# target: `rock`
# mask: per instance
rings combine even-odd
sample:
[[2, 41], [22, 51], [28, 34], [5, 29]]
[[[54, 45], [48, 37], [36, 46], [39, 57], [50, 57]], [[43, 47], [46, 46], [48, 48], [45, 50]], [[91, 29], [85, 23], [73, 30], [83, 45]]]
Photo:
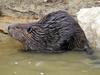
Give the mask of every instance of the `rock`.
[[98, 49], [99, 48], [100, 50], [100, 7], [93, 7], [91, 8], [86, 8], [80, 9], [80, 10], [77, 14], [77, 18], [80, 25], [81, 26], [85, 33], [87, 38], [92, 46]]
[[12, 0], [0, 0], [0, 7], [4, 15], [15, 16], [19, 17], [20, 16], [25, 16], [30, 17], [37, 16], [41, 17], [51, 12], [53, 12], [59, 10], [68, 10], [69, 13], [75, 16], [75, 14], [80, 8], [87, 7], [95, 6], [99, 6], [99, 4], [97, 0], [96, 1], [94, 0], [16, 0], [18, 1], [14, 0], [10, 1]]
[[85, 8], [88, 7], [86, 8], [93, 6], [95, 6], [95, 0], [69, 0], [69, 10], [71, 14], [76, 15], [76, 14], [81, 8]]
[[37, 16], [41, 17], [45, 15], [46, 14], [51, 13], [49, 12], [60, 10], [60, 9], [63, 10], [67, 9], [66, 3], [67, 4], [68, 3], [67, 0], [53, 0], [55, 1], [51, 0], [16, 0], [18, 1], [14, 0], [10, 1], [12, 0], [0, 0], [0, 5], [1, 3], [0, 7], [3, 9], [1, 9], [4, 15], [15, 16], [19, 17], [20, 16], [27, 16], [28, 17]]
[[8, 28], [9, 24], [5, 25], [0, 25], [0, 33], [2, 33], [7, 34], [8, 32]]

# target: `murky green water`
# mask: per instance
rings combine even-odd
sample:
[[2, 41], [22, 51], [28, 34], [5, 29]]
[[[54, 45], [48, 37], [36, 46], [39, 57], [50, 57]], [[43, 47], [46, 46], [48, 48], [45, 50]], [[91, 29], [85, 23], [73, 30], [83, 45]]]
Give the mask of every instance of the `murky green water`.
[[86, 57], [83, 53], [77, 52], [70, 52], [59, 54], [50, 54], [36, 53], [32, 53], [24, 52], [20, 51], [20, 47], [22, 46], [18, 45], [20, 43], [15, 42], [12, 38], [8, 37], [8, 38], [3, 39], [3, 41], [0, 41], [0, 75], [100, 75], [100, 65], [98, 64], [93, 64], [94, 61], [89, 59], [89, 58]]

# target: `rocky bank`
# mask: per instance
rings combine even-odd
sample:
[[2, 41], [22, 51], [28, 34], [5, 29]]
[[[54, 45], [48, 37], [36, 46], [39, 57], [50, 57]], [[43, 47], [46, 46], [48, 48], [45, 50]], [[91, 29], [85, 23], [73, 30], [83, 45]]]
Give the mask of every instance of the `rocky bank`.
[[[27, 23], [36, 21], [45, 15], [51, 12], [59, 10], [64, 10], [68, 12], [76, 19], [76, 14], [80, 9], [85, 8], [90, 8], [91, 10], [91, 7], [95, 7], [100, 6], [100, 1], [98, 0], [0, 0], [0, 40], [2, 41], [6, 41], [6, 40], [9, 35], [7, 35], [8, 32], [7, 27], [12, 24], [19, 23]], [[93, 34], [93, 37], [95, 34], [94, 33], [95, 31], [93, 31], [90, 33], [89, 34], [87, 29], [85, 30], [84, 26], [88, 26], [92, 27], [91, 26], [86, 24], [86, 25], [81, 24], [81, 21], [79, 17], [78, 19], [80, 24], [84, 31], [85, 31], [87, 38], [89, 39], [90, 43], [94, 45], [95, 44], [95, 48], [97, 44], [96, 41], [94, 43], [94, 40], [96, 40], [98, 41], [99, 38], [95, 37], [91, 38], [91, 39], [89, 38], [88, 37], [89, 36]], [[85, 15], [88, 13], [85, 13], [83, 18], [87, 17]], [[78, 13], [78, 17], [80, 14], [82, 13]], [[95, 28], [94, 26], [94, 30], [98, 30]], [[89, 13], [92, 13], [90, 10]], [[93, 21], [95, 20], [91, 21], [91, 22], [95, 22]], [[97, 31], [98, 33], [99, 31], [99, 30]], [[98, 16], [97, 13], [96, 15]], [[92, 15], [91, 17], [93, 18]], [[84, 20], [86, 19], [81, 19]], [[93, 8], [92, 10], [94, 10]], [[84, 11], [86, 11], [85, 9]], [[96, 27], [98, 27], [97, 25]], [[96, 35], [98, 35], [97, 33]], [[4, 36], [5, 35], [7, 36]]]

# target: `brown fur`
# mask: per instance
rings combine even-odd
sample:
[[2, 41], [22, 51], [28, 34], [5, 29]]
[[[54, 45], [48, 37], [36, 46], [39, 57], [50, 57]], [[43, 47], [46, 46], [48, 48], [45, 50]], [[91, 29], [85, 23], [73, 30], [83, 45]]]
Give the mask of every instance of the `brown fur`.
[[79, 25], [67, 12], [63, 11], [55, 11], [57, 12], [53, 12], [45, 16], [39, 21], [35, 23], [22, 24], [18, 24], [10, 26], [9, 26], [8, 30], [10, 35], [14, 38], [18, 40], [23, 43], [27, 51], [28, 50], [44, 52], [64, 52], [70, 50], [77, 49], [81, 50], [86, 51], [89, 53], [92, 53], [92, 51], [88, 44], [88, 42], [83, 31]]

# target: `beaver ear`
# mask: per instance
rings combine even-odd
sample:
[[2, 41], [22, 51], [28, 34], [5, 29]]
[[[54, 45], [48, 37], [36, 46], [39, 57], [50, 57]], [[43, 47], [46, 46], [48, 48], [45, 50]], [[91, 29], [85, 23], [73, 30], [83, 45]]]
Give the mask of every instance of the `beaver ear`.
[[27, 30], [28, 33], [31, 33], [33, 31], [32, 27], [29, 27]]

